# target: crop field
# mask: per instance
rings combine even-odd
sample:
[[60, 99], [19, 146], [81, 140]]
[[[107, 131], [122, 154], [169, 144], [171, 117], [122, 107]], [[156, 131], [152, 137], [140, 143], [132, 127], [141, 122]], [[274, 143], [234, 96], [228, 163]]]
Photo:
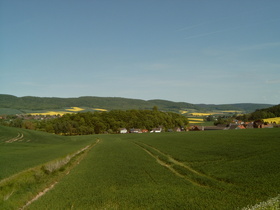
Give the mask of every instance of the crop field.
[[72, 108], [67, 108], [60, 110], [41, 110], [38, 112], [31, 112], [28, 114], [35, 115], [61, 115], [75, 113], [83, 111], [108, 111], [108, 110], [100, 108], [88, 108], [74, 107], [70, 107]]
[[195, 124], [204, 123], [204, 122], [203, 118], [195, 117], [197, 118], [192, 117], [188, 117], [189, 123], [191, 124]]
[[192, 112], [184, 111], [180, 111], [181, 114], [186, 114], [191, 117], [193, 116], [198, 117], [202, 117], [212, 115], [231, 115], [235, 113], [237, 114], [241, 114], [242, 112], [243, 111], [233, 110], [219, 110], [221, 111], [205, 112]]
[[32, 113], [29, 114], [33, 115], [63, 115], [71, 112], [61, 111], [48, 111], [46, 112], [42, 112]]
[[264, 119], [264, 122], [272, 123], [277, 122], [275, 123], [280, 124], [280, 117], [275, 117], [277, 118], [270, 118]]
[[90, 138], [81, 138], [78, 140], [72, 137], [59, 136], [57, 135], [23, 129], [0, 126], [0, 180], [1, 180], [12, 175], [29, 168], [49, 161], [66, 155], [88, 144], [92, 141]]
[[67, 111], [76, 112], [82, 111], [85, 109], [77, 107], [73, 107], [70, 109], [66, 109]]
[[233, 110], [225, 110], [220, 112], [227, 113], [241, 113], [243, 111]]
[[78, 107], [70, 107], [72, 108], [67, 108], [60, 110], [54, 110], [50, 111], [52, 110], [45, 111], [43, 110], [39, 112], [32, 112], [29, 114], [34, 115], [62, 115], [70, 113], [74, 113], [79, 112], [85, 110], [85, 109]]
[[218, 114], [220, 114], [215, 112], [208, 113], [194, 112], [192, 113], [190, 113], [190, 115], [195, 116], [203, 116], [201, 117], [206, 116]]
[[186, 114], [190, 111], [183, 110], [179, 110], [179, 113], [184, 114]]
[[[257, 205], [262, 202], [273, 200], [274, 204], [279, 206], [280, 182], [279, 166], [280, 162], [280, 129], [262, 129], [197, 132], [164, 133], [100, 135], [65, 137], [25, 130], [0, 127], [0, 161], [4, 158], [0, 165], [1, 178], [0, 183], [0, 205], [8, 209], [16, 209], [24, 207], [24, 209], [240, 209], [244, 207]], [[19, 184], [11, 184], [18, 181], [15, 174], [24, 174], [19, 177], [25, 177], [27, 172], [33, 177], [37, 177], [34, 182], [30, 181], [28, 185], [21, 185], [26, 189], [31, 189], [28, 197], [24, 197], [19, 201], [20, 193], [25, 194], [19, 188]], [[48, 150], [50, 155], [46, 157]], [[30, 154], [28, 160], [26, 154]], [[3, 174], [3, 168], [7, 171]], [[10, 164], [6, 163], [11, 160]]]
[[93, 108], [93, 110], [98, 111], [105, 112], [109, 110], [98, 108]]

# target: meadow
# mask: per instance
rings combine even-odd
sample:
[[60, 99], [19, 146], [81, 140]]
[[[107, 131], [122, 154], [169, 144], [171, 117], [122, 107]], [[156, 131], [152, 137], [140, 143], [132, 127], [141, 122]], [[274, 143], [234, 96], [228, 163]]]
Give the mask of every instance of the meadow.
[[[40, 181], [27, 186], [32, 189], [38, 186], [52, 188], [37, 200], [24, 206], [36, 192], [25, 201], [18, 204], [15, 208], [36, 209], [239, 209], [278, 197], [280, 189], [280, 175], [279, 171], [280, 157], [280, 129], [262, 129], [197, 132], [133, 134], [99, 135], [66, 137], [19, 129], [0, 127], [0, 160], [5, 159], [0, 165], [2, 176], [0, 180], [0, 189], [6, 189], [4, 180], [30, 169], [34, 171], [45, 169], [49, 164], [70, 154], [74, 157], [79, 156], [81, 148], [90, 148], [79, 159], [79, 164], [75, 164], [75, 160], [62, 171], [59, 166], [57, 171], [50, 176], [44, 172], [43, 180], [51, 179], [47, 185], [42, 185]], [[7, 190], [0, 203], [8, 209], [15, 204], [18, 194], [14, 191]], [[50, 155], [45, 157], [48, 150]], [[10, 202], [13, 198], [15, 202]]]

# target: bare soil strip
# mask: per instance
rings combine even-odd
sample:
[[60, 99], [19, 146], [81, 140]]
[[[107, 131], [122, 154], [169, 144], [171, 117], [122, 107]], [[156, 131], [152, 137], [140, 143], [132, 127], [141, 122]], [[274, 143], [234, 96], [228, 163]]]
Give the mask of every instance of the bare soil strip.
[[23, 139], [24, 137], [23, 133], [17, 133], [19, 134], [15, 137], [4, 142], [8, 143], [12, 143]]

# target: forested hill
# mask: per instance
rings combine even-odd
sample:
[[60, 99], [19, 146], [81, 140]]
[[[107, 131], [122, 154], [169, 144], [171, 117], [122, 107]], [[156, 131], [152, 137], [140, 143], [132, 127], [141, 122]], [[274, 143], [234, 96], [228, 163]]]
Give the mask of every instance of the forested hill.
[[279, 105], [273, 106], [272, 107], [263, 109], [257, 110], [254, 112], [250, 114], [250, 118], [253, 119], [262, 119], [269, 118], [280, 117], [280, 103]]
[[6, 108], [18, 110], [45, 110], [62, 109], [66, 107], [79, 107], [100, 108], [110, 110], [121, 109], [119, 110], [138, 109], [151, 109], [155, 106], [157, 106], [159, 110], [165, 111], [169, 111], [178, 112], [181, 110], [211, 111], [220, 110], [238, 110], [246, 113], [254, 111], [257, 109], [261, 109], [266, 108], [273, 106], [269, 104], [251, 104], [247, 103], [241, 104], [210, 105], [204, 104], [194, 104], [183, 102], [175, 102], [164, 100], [148, 100], [132, 99], [117, 97], [99, 97], [87, 96], [75, 98], [67, 98], [45, 97], [34, 97], [32, 96], [18, 97], [10, 95], [0, 94], [0, 108]]
[[0, 94], [0, 108], [8, 108], [24, 110], [24, 109], [33, 110], [40, 110], [61, 109], [67, 107], [72, 107], [76, 106], [78, 107], [101, 108], [109, 110], [121, 109], [119, 110], [138, 109], [151, 109], [156, 105], [160, 110], [169, 111], [178, 111], [184, 109], [195, 109], [199, 110], [200, 108], [193, 104], [181, 102], [175, 102], [163, 100], [148, 100], [148, 101], [137, 99], [132, 99], [116, 97], [97, 97], [87, 96], [76, 98], [62, 98], [40, 97], [33, 97], [29, 96], [23, 97], [16, 97], [16, 96]]

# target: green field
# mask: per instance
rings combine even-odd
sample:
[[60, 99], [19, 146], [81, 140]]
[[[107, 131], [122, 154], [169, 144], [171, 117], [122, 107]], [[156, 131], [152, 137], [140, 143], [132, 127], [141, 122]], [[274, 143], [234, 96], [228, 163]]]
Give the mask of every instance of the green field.
[[[68, 137], [54, 135], [14, 128], [0, 127], [0, 209], [13, 209], [22, 207], [40, 192], [51, 187], [42, 197], [28, 205], [25, 209], [238, 209], [274, 198], [280, 194], [280, 175], [279, 171], [280, 159], [280, 129], [262, 129], [197, 132], [137, 134], [99, 135]], [[93, 145], [85, 152], [72, 157], [70, 163], [52, 173], [45, 173], [46, 163], [51, 162], [79, 150], [88, 145]], [[24, 194], [17, 183], [25, 176], [36, 177], [36, 173], [41, 175], [41, 180], [22, 185], [25, 189], [31, 189], [33, 193], [19, 201], [20, 193]], [[34, 171], [35, 175], [27, 175], [27, 170]], [[18, 179], [14, 174], [22, 174]]]
[[83, 147], [91, 142], [93, 137], [89, 138], [89, 137], [77, 139], [77, 138], [54, 135], [46, 133], [35, 131], [0, 126], [0, 180], [17, 173], [21, 171], [52, 160], [57, 158], [62, 157]]

